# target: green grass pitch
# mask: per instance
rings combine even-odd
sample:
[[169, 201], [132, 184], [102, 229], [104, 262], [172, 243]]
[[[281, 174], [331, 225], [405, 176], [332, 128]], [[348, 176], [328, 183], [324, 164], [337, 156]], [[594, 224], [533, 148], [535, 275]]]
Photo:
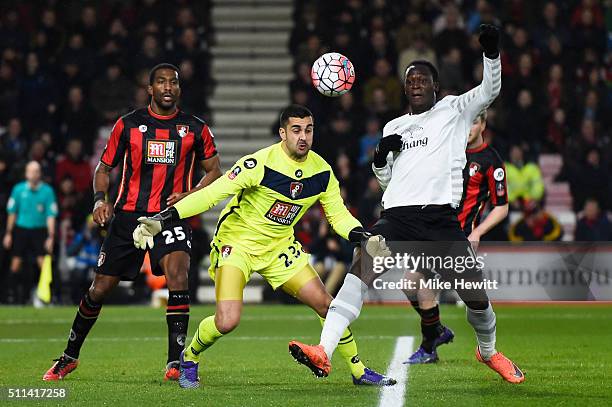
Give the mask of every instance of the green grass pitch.
[[[14, 405], [160, 405], [180, 407], [194, 405], [217, 406], [378, 406], [379, 388], [353, 387], [348, 369], [338, 354], [334, 357], [332, 375], [325, 379], [315, 379], [305, 367], [296, 364], [287, 353], [287, 342], [294, 338], [317, 343], [321, 327], [313, 312], [302, 306], [245, 306], [241, 324], [237, 330], [223, 338], [204, 355], [200, 371], [203, 386], [196, 390], [183, 390], [175, 383], [162, 382], [166, 348], [164, 310], [141, 307], [105, 307], [81, 353], [81, 365], [62, 383], [46, 383], [41, 380], [43, 374], [63, 349], [76, 307], [61, 307], [38, 310], [27, 308], [0, 308], [0, 387], [65, 387], [69, 391], [68, 401], [15, 401]], [[498, 326], [498, 349], [514, 360], [526, 372], [526, 382], [521, 385], [508, 384], [474, 358], [475, 338], [465, 319], [465, 310], [451, 305], [442, 307], [442, 321], [456, 331], [456, 341], [439, 349], [441, 361], [435, 365], [409, 367], [406, 406], [541, 405], [545, 406], [608, 405], [612, 404], [612, 305], [583, 306], [579, 305], [514, 306], [498, 305], [496, 309]], [[392, 355], [397, 336], [415, 335], [415, 347], [420, 337], [416, 314], [405, 306], [366, 306], [353, 328], [362, 358], [368, 366], [380, 371], [385, 371]], [[212, 313], [213, 307], [192, 307], [190, 335], [203, 317]]]

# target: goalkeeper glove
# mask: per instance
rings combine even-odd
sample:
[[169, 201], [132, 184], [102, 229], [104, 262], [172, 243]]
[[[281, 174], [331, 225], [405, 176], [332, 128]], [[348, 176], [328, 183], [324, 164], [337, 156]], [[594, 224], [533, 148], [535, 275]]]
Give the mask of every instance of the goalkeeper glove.
[[391, 251], [387, 246], [384, 237], [380, 235], [373, 235], [365, 230], [363, 227], [357, 227], [350, 231], [348, 236], [350, 241], [354, 243], [363, 243], [365, 250], [371, 258], [380, 257], [387, 257], [391, 256]]
[[479, 41], [483, 49], [484, 53], [487, 58], [494, 59], [499, 56], [499, 43], [500, 35], [499, 30], [496, 26], [488, 24], [481, 24], [480, 27]]
[[376, 168], [382, 168], [386, 165], [387, 161], [386, 160], [387, 156], [390, 151], [400, 151], [403, 145], [402, 136], [397, 134], [392, 134], [381, 139], [378, 144], [374, 156], [374, 164]]
[[137, 219], [140, 223], [135, 229], [133, 233], [133, 239], [135, 247], [141, 249], [146, 250], [147, 248], [152, 249], [154, 246], [154, 236], [158, 234], [164, 227], [164, 224], [181, 219], [177, 211], [174, 207], [170, 207], [151, 217], [140, 217]]

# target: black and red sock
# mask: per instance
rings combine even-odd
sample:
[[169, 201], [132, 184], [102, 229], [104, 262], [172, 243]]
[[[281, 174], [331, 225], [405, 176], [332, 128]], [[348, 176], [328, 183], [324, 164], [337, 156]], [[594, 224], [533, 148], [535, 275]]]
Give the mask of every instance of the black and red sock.
[[166, 318], [168, 329], [168, 363], [178, 361], [182, 350], [184, 349], [189, 319], [189, 293], [186, 289], [179, 291], [170, 291], [166, 313]]
[[438, 305], [430, 309], [424, 310], [421, 309], [421, 330], [423, 337], [423, 341], [421, 346], [430, 354], [433, 350], [435, 339], [443, 332], [444, 328], [440, 322]]
[[96, 322], [103, 304], [93, 301], [90, 297], [88, 292], [83, 297], [81, 301], [71, 329], [67, 345], [64, 352], [67, 356], [78, 359], [81, 348], [90, 330]]

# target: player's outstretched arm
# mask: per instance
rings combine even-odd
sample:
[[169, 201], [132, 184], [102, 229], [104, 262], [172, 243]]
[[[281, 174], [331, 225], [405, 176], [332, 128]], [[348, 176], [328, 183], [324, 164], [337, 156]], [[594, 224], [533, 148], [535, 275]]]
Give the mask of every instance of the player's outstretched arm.
[[451, 103], [457, 110], [468, 117], [465, 119], [471, 123], [481, 111], [487, 108], [499, 94], [501, 89], [501, 63], [499, 51], [499, 40], [500, 36], [498, 28], [492, 25], [486, 24], [482, 24], [480, 27], [479, 41], [483, 50], [483, 79], [480, 85], [461, 95], [454, 99]]
[[144, 249], [153, 247], [153, 237], [161, 231], [164, 223], [186, 218], [205, 212], [227, 197], [232, 196], [243, 190], [259, 183], [262, 171], [255, 167], [242, 171], [241, 163], [252, 159], [247, 157], [238, 161], [225, 175], [217, 179], [209, 185], [184, 197], [174, 205], [151, 217], [142, 217], [138, 219], [140, 223], [133, 232], [134, 245], [138, 248]]

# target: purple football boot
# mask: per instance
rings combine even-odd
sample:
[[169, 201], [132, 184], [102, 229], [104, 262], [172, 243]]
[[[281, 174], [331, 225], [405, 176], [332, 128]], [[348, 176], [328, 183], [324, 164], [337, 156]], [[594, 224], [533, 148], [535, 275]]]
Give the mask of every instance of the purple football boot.
[[352, 375], [354, 385], [359, 385], [382, 386], [390, 386], [394, 385], [398, 382], [394, 379], [381, 374], [366, 367], [363, 375], [358, 378]]

